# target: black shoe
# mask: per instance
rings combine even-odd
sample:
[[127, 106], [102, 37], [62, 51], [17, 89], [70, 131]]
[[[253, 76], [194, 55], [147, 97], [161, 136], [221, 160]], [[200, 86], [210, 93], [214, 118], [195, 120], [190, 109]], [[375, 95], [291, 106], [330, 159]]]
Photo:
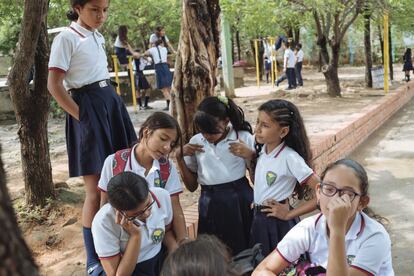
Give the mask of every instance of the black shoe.
[[287, 87], [289, 88], [286, 88], [286, 90], [293, 90], [295, 88], [291, 87]]
[[148, 106], [144, 106], [145, 111], [146, 110], [150, 110], [154, 108], [153, 107], [146, 105]]
[[278, 87], [280, 83], [279, 81], [276, 81], [276, 86]]
[[162, 109], [164, 111], [169, 111], [169, 107], [164, 107], [166, 108]]

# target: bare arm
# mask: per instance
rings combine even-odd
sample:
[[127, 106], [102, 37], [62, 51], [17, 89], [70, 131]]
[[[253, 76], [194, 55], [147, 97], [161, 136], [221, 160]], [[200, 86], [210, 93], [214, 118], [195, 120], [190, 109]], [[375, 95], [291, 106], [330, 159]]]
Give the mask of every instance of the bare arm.
[[107, 203], [108, 201], [107, 193], [103, 191], [101, 191], [100, 196], [100, 207], [101, 207]]
[[79, 107], [68, 93], [64, 87], [63, 82], [65, 75], [65, 73], [57, 71], [51, 70], [50, 69], [48, 77], [48, 89], [51, 94], [55, 99], [59, 105], [61, 107], [68, 113], [77, 120], [79, 120]]
[[276, 275], [279, 273], [289, 265], [287, 261], [282, 258], [276, 250], [275, 250], [267, 256], [256, 268], [253, 272], [252, 276], [261, 276]]
[[170, 42], [168, 40], [167, 45], [171, 50], [172, 50], [174, 54], [177, 54], [176, 50], [174, 48]]
[[194, 192], [198, 188], [197, 175], [198, 174], [194, 173], [190, 170], [189, 169], [185, 163], [183, 157], [177, 157], [177, 162], [181, 176], [186, 187], [190, 192]]
[[173, 213], [173, 231], [175, 235], [175, 239], [177, 243], [180, 243], [186, 239], [187, 239], [188, 235], [187, 235], [185, 219], [179, 198], [179, 195], [175, 195], [171, 197], [171, 198]]

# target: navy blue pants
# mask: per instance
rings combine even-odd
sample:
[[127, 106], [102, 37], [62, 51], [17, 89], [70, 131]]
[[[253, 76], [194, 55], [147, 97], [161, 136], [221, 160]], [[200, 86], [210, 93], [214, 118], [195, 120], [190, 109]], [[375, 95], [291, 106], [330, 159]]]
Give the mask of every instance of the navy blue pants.
[[286, 74], [288, 81], [289, 88], [296, 88], [297, 84], [296, 83], [295, 68], [287, 68], [286, 70]]
[[249, 233], [251, 225], [252, 215], [252, 211], [250, 205], [253, 199], [253, 190], [249, 185], [246, 176], [240, 179], [229, 183], [214, 185], [202, 185], [201, 195], [199, 201], [199, 211], [198, 234], [211, 234], [215, 235], [220, 239], [232, 250], [232, 254], [234, 255], [249, 247]]
[[265, 213], [260, 212], [262, 211], [255, 211], [254, 213], [252, 225], [251, 230], [250, 245], [252, 246], [257, 243], [262, 243], [262, 252], [265, 257], [275, 249], [277, 245], [289, 231], [292, 228], [299, 222], [299, 219], [294, 219], [286, 221], [281, 220], [273, 217], [267, 217]]
[[302, 62], [297, 62], [295, 65], [295, 72], [297, 80], [297, 82], [299, 86], [303, 86], [303, 81], [301, 73], [302, 69]]

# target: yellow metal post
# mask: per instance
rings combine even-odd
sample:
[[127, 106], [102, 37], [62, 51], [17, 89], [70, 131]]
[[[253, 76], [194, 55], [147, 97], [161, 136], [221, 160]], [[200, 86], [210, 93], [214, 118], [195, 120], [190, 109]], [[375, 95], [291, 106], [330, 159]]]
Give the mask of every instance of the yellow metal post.
[[258, 45], [258, 41], [260, 40], [256, 39], [255, 40], [255, 51], [256, 67], [256, 74], [257, 86], [260, 87], [260, 78], [259, 74], [260, 76], [259, 60]]
[[274, 39], [272, 38], [270, 38], [270, 57], [269, 57], [271, 64], [271, 75], [272, 87], [274, 87], [275, 81], [274, 74], [275, 70], [274, 63], [274, 49], [273, 51]]
[[384, 45], [383, 50], [384, 48], [384, 90], [386, 94], [389, 92], [389, 84], [388, 80], [389, 72], [389, 43], [388, 28], [389, 28], [388, 24], [389, 22], [388, 11], [385, 11], [384, 14], [383, 18], [384, 24], [383, 22], [384, 39], [383, 41]]
[[134, 112], [137, 112], [137, 103], [136, 96], [135, 83], [135, 79], [132, 62], [132, 56], [129, 56], [128, 59], [128, 66], [130, 75], [130, 79], [132, 94], [132, 100], [133, 104]]
[[116, 55], [112, 55], [113, 62], [114, 66], [115, 76], [115, 81], [118, 85], [117, 84], [116, 91], [118, 95], [122, 94], [120, 92], [120, 85], [118, 73], [118, 62], [117, 57]]

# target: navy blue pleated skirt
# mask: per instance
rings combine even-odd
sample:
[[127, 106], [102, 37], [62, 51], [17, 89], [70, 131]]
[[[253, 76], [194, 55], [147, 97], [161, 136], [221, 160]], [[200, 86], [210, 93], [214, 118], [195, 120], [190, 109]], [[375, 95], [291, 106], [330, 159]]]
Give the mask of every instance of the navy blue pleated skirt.
[[126, 65], [128, 64], [128, 60], [127, 55], [129, 52], [126, 48], [116, 47], [115, 48], [115, 53], [117, 57], [120, 64], [122, 65]]
[[252, 225], [251, 230], [250, 245], [252, 246], [258, 243], [262, 243], [262, 252], [265, 257], [275, 249], [277, 245], [283, 238], [300, 220], [297, 218], [286, 221], [282, 220], [272, 217], [267, 217], [266, 214], [260, 211], [255, 211], [254, 213]]
[[249, 247], [249, 236], [252, 218], [252, 212], [250, 205], [253, 200], [253, 189], [249, 186], [247, 178], [244, 177], [240, 179], [229, 183], [214, 185], [202, 185], [201, 195], [199, 201], [199, 211], [198, 234], [210, 234], [215, 235], [220, 239], [232, 250], [232, 254], [234, 255]]
[[143, 90], [151, 88], [150, 83], [149, 85], [148, 81], [142, 71], [136, 71], [136, 76], [137, 84], [136, 82], [137, 89]]
[[102, 87], [97, 83], [78, 89], [70, 91], [74, 100], [79, 106], [79, 112], [80, 122], [67, 114], [66, 125], [66, 137], [69, 166], [69, 173], [70, 177], [89, 175], [99, 175], [101, 171], [104, 161], [107, 156], [121, 149], [128, 148], [137, 142], [137, 137], [128, 113], [124, 104], [108, 81], [100, 82]]
[[172, 83], [172, 75], [169, 68], [167, 63], [157, 63], [159, 64], [155, 64], [155, 68], [157, 84], [157, 89], [167, 88], [171, 87]]

